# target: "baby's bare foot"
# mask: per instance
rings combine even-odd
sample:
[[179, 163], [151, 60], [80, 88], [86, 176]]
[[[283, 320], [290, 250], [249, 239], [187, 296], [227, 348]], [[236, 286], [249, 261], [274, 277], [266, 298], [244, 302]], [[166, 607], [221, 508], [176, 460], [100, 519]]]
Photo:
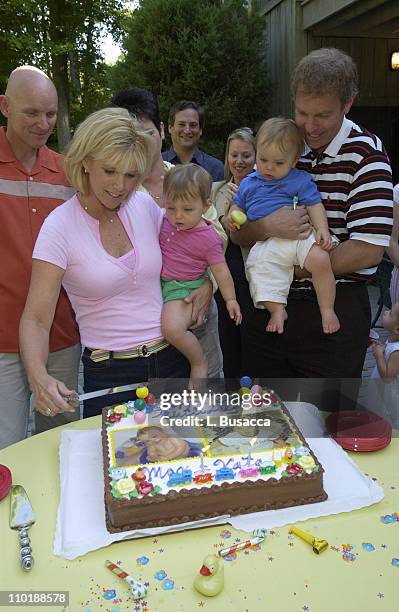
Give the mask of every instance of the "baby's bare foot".
[[331, 334], [337, 332], [340, 328], [340, 324], [338, 319], [333, 309], [326, 309], [321, 311], [322, 322], [323, 330], [324, 334]]
[[276, 332], [280, 334], [284, 332], [284, 322], [288, 317], [287, 313], [285, 309], [278, 310], [280, 311], [272, 313], [269, 321], [266, 327], [266, 332]]

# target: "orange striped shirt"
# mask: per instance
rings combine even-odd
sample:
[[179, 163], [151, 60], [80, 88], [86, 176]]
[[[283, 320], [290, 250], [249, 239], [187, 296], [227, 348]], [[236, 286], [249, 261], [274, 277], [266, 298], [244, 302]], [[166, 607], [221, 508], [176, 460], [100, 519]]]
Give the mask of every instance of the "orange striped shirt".
[[[0, 352], [13, 353], [19, 352], [19, 323], [25, 304], [30, 282], [33, 248], [43, 221], [53, 209], [72, 196], [75, 190], [69, 186], [63, 168], [62, 156], [52, 151], [46, 146], [39, 149], [36, 161], [30, 172], [17, 160], [6, 137], [6, 131], [4, 127], [0, 129]], [[50, 334], [50, 352], [69, 347], [79, 342], [79, 335], [70, 302], [62, 288]]]

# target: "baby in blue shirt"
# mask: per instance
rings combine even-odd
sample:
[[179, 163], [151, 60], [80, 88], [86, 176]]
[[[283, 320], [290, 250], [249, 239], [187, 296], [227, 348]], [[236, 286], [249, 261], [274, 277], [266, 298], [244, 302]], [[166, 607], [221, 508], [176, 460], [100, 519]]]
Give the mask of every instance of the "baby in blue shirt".
[[257, 150], [256, 157], [257, 170], [243, 179], [233, 200], [234, 204], [229, 211], [228, 228], [232, 231], [238, 231], [230, 215], [235, 209], [245, 212], [249, 221], [254, 221], [268, 215], [285, 206], [305, 205], [314, 230], [308, 238], [303, 240], [293, 240], [273, 238], [255, 244], [250, 251], [246, 263], [246, 272], [253, 301], [256, 308], [266, 308], [271, 316], [266, 328], [268, 332], [284, 333], [284, 323], [288, 316], [286, 310], [287, 298], [293, 278], [295, 264], [305, 268], [311, 273], [320, 309], [324, 334], [336, 333], [341, 325], [334, 311], [335, 293], [335, 281], [328, 253], [335, 245], [329, 230], [327, 216], [318, 191], [310, 174], [295, 168], [297, 162], [303, 151], [304, 143], [302, 135], [295, 123], [291, 120], [277, 117], [265, 121], [259, 129], [256, 139]]

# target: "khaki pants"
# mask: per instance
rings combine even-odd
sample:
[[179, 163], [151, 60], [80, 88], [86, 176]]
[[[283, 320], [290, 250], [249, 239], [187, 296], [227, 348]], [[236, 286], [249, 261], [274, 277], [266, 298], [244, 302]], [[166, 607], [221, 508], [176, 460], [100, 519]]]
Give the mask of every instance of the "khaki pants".
[[218, 323], [218, 313], [216, 303], [214, 298], [212, 298], [208, 311], [207, 318], [208, 318], [207, 323], [194, 330], [193, 330], [200, 343], [208, 362], [208, 378], [220, 378], [222, 375], [223, 359], [219, 340]]
[[[22, 361], [18, 353], [0, 353], [0, 448], [4, 448], [25, 438], [27, 434], [30, 407], [31, 393]], [[48, 371], [50, 375], [62, 381], [69, 389], [77, 390], [79, 365], [82, 347], [78, 344], [49, 354], [48, 365]], [[64, 413], [50, 418], [35, 412], [36, 434], [58, 426], [79, 419], [79, 408], [73, 413]]]

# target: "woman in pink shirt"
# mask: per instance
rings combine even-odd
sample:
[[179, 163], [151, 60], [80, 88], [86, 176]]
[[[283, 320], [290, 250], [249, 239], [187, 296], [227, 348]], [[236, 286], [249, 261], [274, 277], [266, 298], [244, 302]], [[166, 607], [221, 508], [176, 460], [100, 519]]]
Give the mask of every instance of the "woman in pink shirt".
[[[73, 392], [46, 372], [49, 333], [61, 285], [65, 288], [74, 310], [85, 350], [83, 356], [85, 392], [157, 378], [186, 378], [189, 374], [189, 365], [186, 359], [162, 338], [161, 323], [162, 299], [160, 280], [162, 260], [159, 244], [159, 235], [163, 214], [150, 196], [135, 191], [151, 163], [153, 140], [131, 117], [126, 109], [112, 108], [93, 113], [77, 129], [65, 159], [66, 174], [78, 193], [54, 211], [44, 222], [34, 249], [31, 285], [21, 324], [21, 350], [30, 383], [36, 398], [36, 410], [50, 416], [71, 409], [64, 398]], [[110, 401], [105, 397], [85, 402], [84, 417], [96, 414]], [[123, 401], [123, 397], [115, 396], [116, 401]]]

